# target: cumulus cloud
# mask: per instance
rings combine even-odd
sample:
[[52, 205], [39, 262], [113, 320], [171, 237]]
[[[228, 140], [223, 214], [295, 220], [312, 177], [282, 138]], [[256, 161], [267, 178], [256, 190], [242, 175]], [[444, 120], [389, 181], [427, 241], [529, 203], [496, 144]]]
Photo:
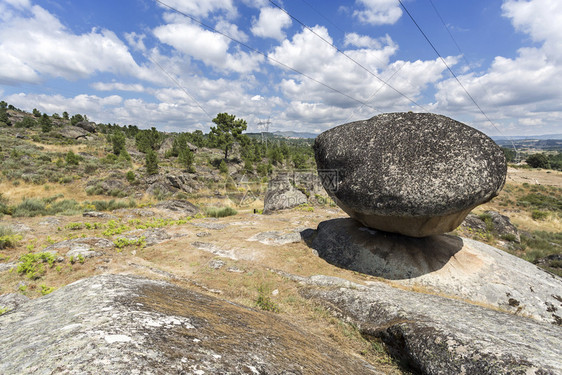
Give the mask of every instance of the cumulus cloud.
[[99, 91], [121, 91], [140, 92], [144, 92], [145, 88], [140, 84], [129, 84], [117, 82], [106, 83], [102, 82], [96, 82], [91, 84], [91, 87]]
[[144, 38], [145, 40], [146, 35], [142, 34], [137, 34], [136, 32], [132, 32], [130, 33], [125, 33], [125, 38], [129, 45], [134, 49], [142, 52], [146, 51], [146, 47], [144, 43]]
[[[165, 3], [171, 7], [188, 14], [197, 17], [208, 17], [211, 13], [220, 12], [231, 18], [235, 17], [238, 14], [232, 0], [166, 0]], [[161, 4], [157, 2], [157, 4], [165, 9], [170, 9]]]
[[[438, 60], [390, 63], [390, 58], [399, 48], [388, 36], [376, 43], [378, 48], [370, 48], [352, 49], [344, 51], [349, 58], [339, 53], [335, 49], [308, 30], [304, 30], [290, 40], [286, 40], [272, 52], [271, 56], [275, 59], [361, 101], [372, 100], [369, 106], [381, 109], [396, 109], [409, 110], [412, 103], [397, 92], [397, 90], [414, 99], [430, 84], [441, 79], [445, 66]], [[340, 108], [351, 108], [359, 106], [358, 102], [292, 72], [287, 72], [290, 77], [284, 79], [280, 85], [282, 92], [291, 100], [311, 103], [316, 102]], [[330, 36], [325, 28], [316, 26], [313, 30], [331, 43]], [[381, 82], [381, 80], [387, 81], [392, 75], [393, 81], [389, 82], [396, 90]], [[450, 65], [456, 64], [456, 59], [447, 58]], [[369, 69], [367, 70], [359, 66], [354, 61]], [[393, 75], [399, 69], [399, 74]], [[369, 44], [374, 44], [369, 40]]]
[[246, 53], [238, 50], [233, 53], [229, 53], [230, 43], [229, 39], [218, 33], [202, 29], [198, 26], [192, 24], [180, 23], [174, 23], [160, 26], [153, 30], [154, 34], [160, 41], [169, 45], [184, 54], [193, 58], [201, 61], [205, 64], [222, 70], [243, 73], [251, 72], [259, 68], [259, 63], [263, 60], [263, 56], [255, 53]]
[[80, 35], [73, 34], [62, 25], [58, 19], [44, 9], [38, 6], [31, 6], [31, 17], [16, 15], [0, 24], [0, 50], [2, 50], [2, 59], [0, 59], [0, 83], [11, 84], [20, 82], [37, 83], [48, 77], [59, 77], [72, 80], [87, 77], [97, 72], [108, 72], [139, 76], [143, 74], [143, 69], [137, 65], [124, 44], [112, 31], [95, 29], [88, 33]]
[[[520, 125], [520, 132], [529, 133], [552, 132], [546, 124], [562, 120], [562, 64], [562, 4], [556, 0], [535, 0], [531, 1], [507, 0], [502, 7], [505, 16], [511, 19], [514, 27], [518, 30], [528, 34], [538, 45], [519, 49], [515, 58], [497, 56], [487, 70], [478, 76], [472, 73], [458, 76], [463, 85], [493, 121], [498, 123], [500, 130]], [[455, 80], [449, 79], [437, 85], [436, 108], [445, 108], [450, 111], [479, 115], [478, 109]], [[492, 126], [483, 118], [478, 124], [488, 129]]]
[[251, 30], [254, 35], [265, 38], [272, 38], [280, 41], [286, 38], [286, 36], [283, 30], [292, 24], [291, 17], [280, 9], [268, 7], [260, 9], [260, 14], [258, 19], [253, 21]]
[[355, 10], [353, 14], [360, 22], [373, 25], [394, 24], [401, 17], [402, 13], [398, 0], [357, 0], [356, 4], [362, 8], [361, 10]]

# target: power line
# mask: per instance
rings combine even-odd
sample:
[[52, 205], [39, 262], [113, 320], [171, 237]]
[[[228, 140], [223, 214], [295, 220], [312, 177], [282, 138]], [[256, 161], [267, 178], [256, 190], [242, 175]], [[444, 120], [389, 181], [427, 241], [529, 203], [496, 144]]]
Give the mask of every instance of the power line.
[[206, 114], [208, 118], [212, 121], [213, 118], [209, 114], [195, 98], [172, 76], [156, 61], [149, 56], [147, 54], [146, 56], [150, 61], [161, 69], [163, 73], [165, 73], [168, 78], [175, 83], [177, 87], [178, 87], [189, 97], [193, 100], [202, 111]]
[[[456, 74], [453, 71], [424, 32], [416, 21], [413, 16], [404, 5], [401, 0], [398, 0], [400, 4], [415, 25], [431, 47], [438, 56], [462, 89], [490, 124], [503, 136], [503, 133], [488, 116], [460, 81]], [[440, 15], [432, 1], [433, 0], [429, 0], [435, 11], [439, 17], [441, 21], [449, 33], [460, 53], [464, 56], [459, 46], [450, 32], [443, 19]], [[508, 137], [513, 147], [516, 152], [516, 158], [519, 152], [512, 139]], [[470, 70], [470, 66], [468, 63], [465, 58], [468, 67]]]
[[376, 108], [333, 87], [306, 74], [288, 65], [283, 63], [261, 51], [245, 43], [240, 41], [225, 33], [220, 31], [190, 15], [175, 8], [167, 4], [160, 0], [154, 0], [163, 6], [188, 18], [202, 26], [227, 38], [250, 50], [263, 56], [270, 61], [282, 66], [287, 69], [305, 77], [310, 80], [327, 88], [358, 103], [368, 107], [378, 112], [383, 112]]
[[497, 131], [501, 133], [501, 132], [487, 115], [468, 91], [460, 81], [456, 75], [452, 70], [445, 60], [438, 51], [434, 45], [428, 37], [421, 28], [412, 15], [404, 5], [401, 0], [398, 0], [400, 4], [412, 21], [440, 59], [454, 78], [470, 99], [475, 105], [483, 116], [487, 119]]
[[269, 0], [270, 3], [285, 13], [297, 22], [302, 26], [311, 32], [338, 52], [354, 63], [372, 76], [409, 101], [415, 105], [423, 109], [424, 111], [429, 112], [426, 108], [419, 104], [409, 97], [392, 86], [356, 60], [354, 59], [329, 41], [302, 22], [272, 0]]

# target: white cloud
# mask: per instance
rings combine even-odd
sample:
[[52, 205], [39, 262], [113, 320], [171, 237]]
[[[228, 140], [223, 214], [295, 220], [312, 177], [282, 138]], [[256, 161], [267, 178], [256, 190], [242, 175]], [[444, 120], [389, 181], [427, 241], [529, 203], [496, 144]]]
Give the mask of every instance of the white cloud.
[[3, 55], [0, 61], [0, 82], [12, 84], [16, 81], [38, 83], [48, 77], [60, 77], [71, 80], [87, 77], [97, 72], [107, 72], [138, 76], [144, 74], [143, 69], [137, 65], [124, 44], [113, 32], [106, 30], [92, 30], [89, 34], [75, 35], [64, 27], [57, 18], [44, 9], [38, 6], [32, 6], [31, 11], [32, 17], [15, 16], [0, 25], [0, 49]]
[[353, 16], [357, 17], [360, 22], [373, 25], [394, 24], [401, 17], [402, 13], [398, 0], [357, 0], [355, 3], [365, 8], [361, 10], [356, 10], [353, 12]]
[[[482, 75], [467, 74], [459, 76], [460, 81], [485, 112], [498, 126], [500, 130], [519, 129], [517, 133], [527, 133], [554, 132], [551, 124], [558, 122], [562, 119], [562, 53], [562, 3], [556, 0], [540, 0], [526, 1], [506, 0], [502, 7], [505, 16], [510, 18], [516, 29], [529, 34], [532, 40], [540, 44], [533, 47], [520, 48], [515, 59], [497, 56], [487, 70]], [[467, 95], [454, 79], [449, 79], [437, 85], [435, 108], [446, 109], [455, 113], [463, 114], [470, 113], [474, 116], [483, 117]], [[498, 133], [486, 119], [477, 120], [478, 125], [495, 133]]]
[[247, 42], [249, 38], [247, 34], [240, 30], [237, 25], [229, 22], [223, 19], [220, 19], [215, 26], [215, 29], [239, 41], [243, 42]]
[[[211, 13], [222, 12], [230, 18], [237, 16], [237, 11], [233, 4], [233, 0], [166, 0], [165, 3], [170, 6], [180, 11], [196, 17], [208, 17]], [[159, 6], [165, 9], [170, 9], [157, 2]]]
[[130, 33], [125, 33], [125, 38], [130, 46], [134, 49], [142, 52], [146, 51], [146, 47], [144, 43], [144, 38], [145, 40], [146, 35], [142, 34], [137, 34], [136, 32], [132, 32]]
[[279, 41], [284, 40], [286, 36], [283, 30], [292, 24], [291, 17], [280, 9], [268, 7], [261, 9], [258, 20], [253, 20], [251, 30], [254, 35], [265, 38], [272, 38]]
[[101, 82], [96, 82], [91, 84], [91, 87], [99, 91], [123, 91], [140, 92], [144, 92], [145, 88], [140, 84], [128, 84], [116, 82], [107, 83]]
[[[431, 84], [441, 79], [445, 66], [438, 60], [407, 62], [399, 61], [389, 65], [391, 56], [397, 51], [398, 47], [389, 36], [378, 41], [378, 48], [366, 48], [344, 51], [349, 58], [339, 53], [335, 49], [308, 30], [302, 32], [293, 36], [292, 40], [286, 40], [270, 54], [275, 59], [361, 101], [371, 100], [369, 106], [384, 110], [411, 110], [412, 103], [394, 90], [382, 83], [373, 74], [385, 81], [399, 68], [399, 74], [395, 75], [390, 83], [394, 88], [414, 100]], [[279, 86], [286, 97], [292, 101], [313, 104], [318, 103], [339, 108], [357, 108], [360, 103], [299, 75], [289, 72], [289, 77], [283, 80]], [[324, 27], [315, 27], [314, 31], [325, 39], [331, 42], [331, 38]], [[456, 58], [447, 58], [450, 65], [456, 64]], [[364, 69], [353, 61], [369, 68]]]
[[364, 35], [360, 35], [356, 33], [346, 33], [344, 41], [344, 46], [353, 46], [361, 48], [381, 48], [381, 43], [377, 39]]
[[263, 60], [263, 56], [255, 53], [246, 53], [238, 50], [234, 53], [228, 53], [230, 40], [222, 35], [211, 31], [205, 30], [193, 24], [179, 23], [175, 23], [157, 27], [154, 31], [155, 36], [162, 42], [167, 44], [184, 54], [201, 61], [207, 65], [223, 70], [241, 73], [246, 73], [254, 71], [259, 68], [259, 63]]

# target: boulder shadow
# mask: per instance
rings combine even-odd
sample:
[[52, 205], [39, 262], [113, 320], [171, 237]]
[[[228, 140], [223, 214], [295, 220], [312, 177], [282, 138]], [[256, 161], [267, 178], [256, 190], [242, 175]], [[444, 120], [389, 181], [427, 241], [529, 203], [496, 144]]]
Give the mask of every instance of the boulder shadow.
[[464, 246], [463, 240], [459, 237], [445, 234], [419, 238], [415, 238], [397, 234], [379, 231], [365, 227], [361, 223], [350, 218], [339, 218], [321, 222], [316, 230], [308, 229], [301, 232], [301, 237], [310, 248], [320, 257], [329, 263], [338, 267], [391, 280], [413, 279], [442, 269]]

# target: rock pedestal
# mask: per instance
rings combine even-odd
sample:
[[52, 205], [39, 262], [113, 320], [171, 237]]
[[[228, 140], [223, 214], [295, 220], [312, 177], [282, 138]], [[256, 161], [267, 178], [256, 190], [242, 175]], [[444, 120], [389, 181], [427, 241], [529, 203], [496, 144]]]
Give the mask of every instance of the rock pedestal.
[[328, 194], [348, 214], [368, 227], [415, 237], [421, 237], [448, 232], [457, 227], [474, 207], [488, 201], [498, 194], [505, 182], [507, 167], [503, 152], [489, 137], [477, 130], [445, 116], [427, 113], [389, 113], [376, 116], [368, 120], [354, 122], [338, 126], [318, 135], [315, 144], [315, 154], [318, 170]]

